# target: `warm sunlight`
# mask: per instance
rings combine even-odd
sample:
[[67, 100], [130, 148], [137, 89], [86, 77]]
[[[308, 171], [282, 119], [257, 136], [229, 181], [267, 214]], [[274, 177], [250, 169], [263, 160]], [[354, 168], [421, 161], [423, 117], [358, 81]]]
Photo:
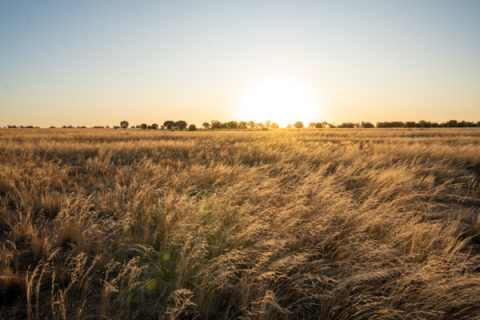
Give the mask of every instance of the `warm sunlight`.
[[264, 122], [268, 120], [275, 122], [283, 127], [301, 120], [306, 125], [310, 122], [318, 121], [320, 106], [311, 92], [307, 90], [307, 86], [303, 85], [299, 82], [284, 78], [273, 78], [260, 81], [248, 88], [240, 101], [238, 108], [239, 119], [247, 121]]

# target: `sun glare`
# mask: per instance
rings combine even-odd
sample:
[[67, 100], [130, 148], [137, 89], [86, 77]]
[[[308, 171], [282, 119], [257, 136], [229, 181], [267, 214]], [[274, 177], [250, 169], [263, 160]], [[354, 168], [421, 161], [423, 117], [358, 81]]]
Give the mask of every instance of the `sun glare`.
[[310, 122], [318, 121], [319, 113], [319, 106], [314, 97], [307, 89], [307, 87], [298, 82], [283, 78], [274, 78], [258, 82], [247, 89], [240, 102], [238, 107], [239, 119], [247, 121], [264, 122], [268, 120], [275, 122], [283, 127], [301, 120], [305, 126]]

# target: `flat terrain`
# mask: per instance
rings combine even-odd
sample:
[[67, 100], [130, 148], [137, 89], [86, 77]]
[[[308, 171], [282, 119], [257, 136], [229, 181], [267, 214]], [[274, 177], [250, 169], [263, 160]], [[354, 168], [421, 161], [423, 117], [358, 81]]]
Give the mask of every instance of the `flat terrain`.
[[0, 318], [11, 319], [435, 319], [463, 319], [480, 318], [480, 219], [480, 128], [446, 129], [307, 129], [298, 130], [185, 132], [85, 129], [0, 129]]

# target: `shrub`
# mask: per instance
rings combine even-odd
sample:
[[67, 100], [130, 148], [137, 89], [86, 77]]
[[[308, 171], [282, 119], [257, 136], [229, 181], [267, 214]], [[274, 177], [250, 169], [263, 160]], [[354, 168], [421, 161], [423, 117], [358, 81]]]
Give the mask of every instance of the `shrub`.
[[195, 125], [194, 124], [190, 124], [188, 128], [188, 131], [197, 131], [197, 129]]
[[297, 121], [296, 123], [295, 121], [294, 127], [298, 129], [303, 128], [304, 128], [303, 122], [299, 121]]
[[182, 130], [186, 128], [187, 126], [187, 122], [183, 120], [181, 120], [176, 122], [175, 122], [174, 126], [180, 130]]

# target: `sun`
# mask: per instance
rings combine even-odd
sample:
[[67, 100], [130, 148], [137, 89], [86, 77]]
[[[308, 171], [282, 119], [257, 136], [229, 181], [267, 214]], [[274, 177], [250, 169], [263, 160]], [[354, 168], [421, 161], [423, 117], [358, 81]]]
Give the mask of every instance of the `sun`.
[[264, 122], [269, 120], [278, 124], [283, 127], [301, 120], [306, 127], [309, 122], [317, 122], [319, 115], [319, 106], [313, 94], [309, 91], [307, 86], [298, 81], [292, 80], [288, 78], [270, 78], [255, 83], [247, 89], [241, 98], [238, 107], [238, 114], [240, 119], [246, 121]]

